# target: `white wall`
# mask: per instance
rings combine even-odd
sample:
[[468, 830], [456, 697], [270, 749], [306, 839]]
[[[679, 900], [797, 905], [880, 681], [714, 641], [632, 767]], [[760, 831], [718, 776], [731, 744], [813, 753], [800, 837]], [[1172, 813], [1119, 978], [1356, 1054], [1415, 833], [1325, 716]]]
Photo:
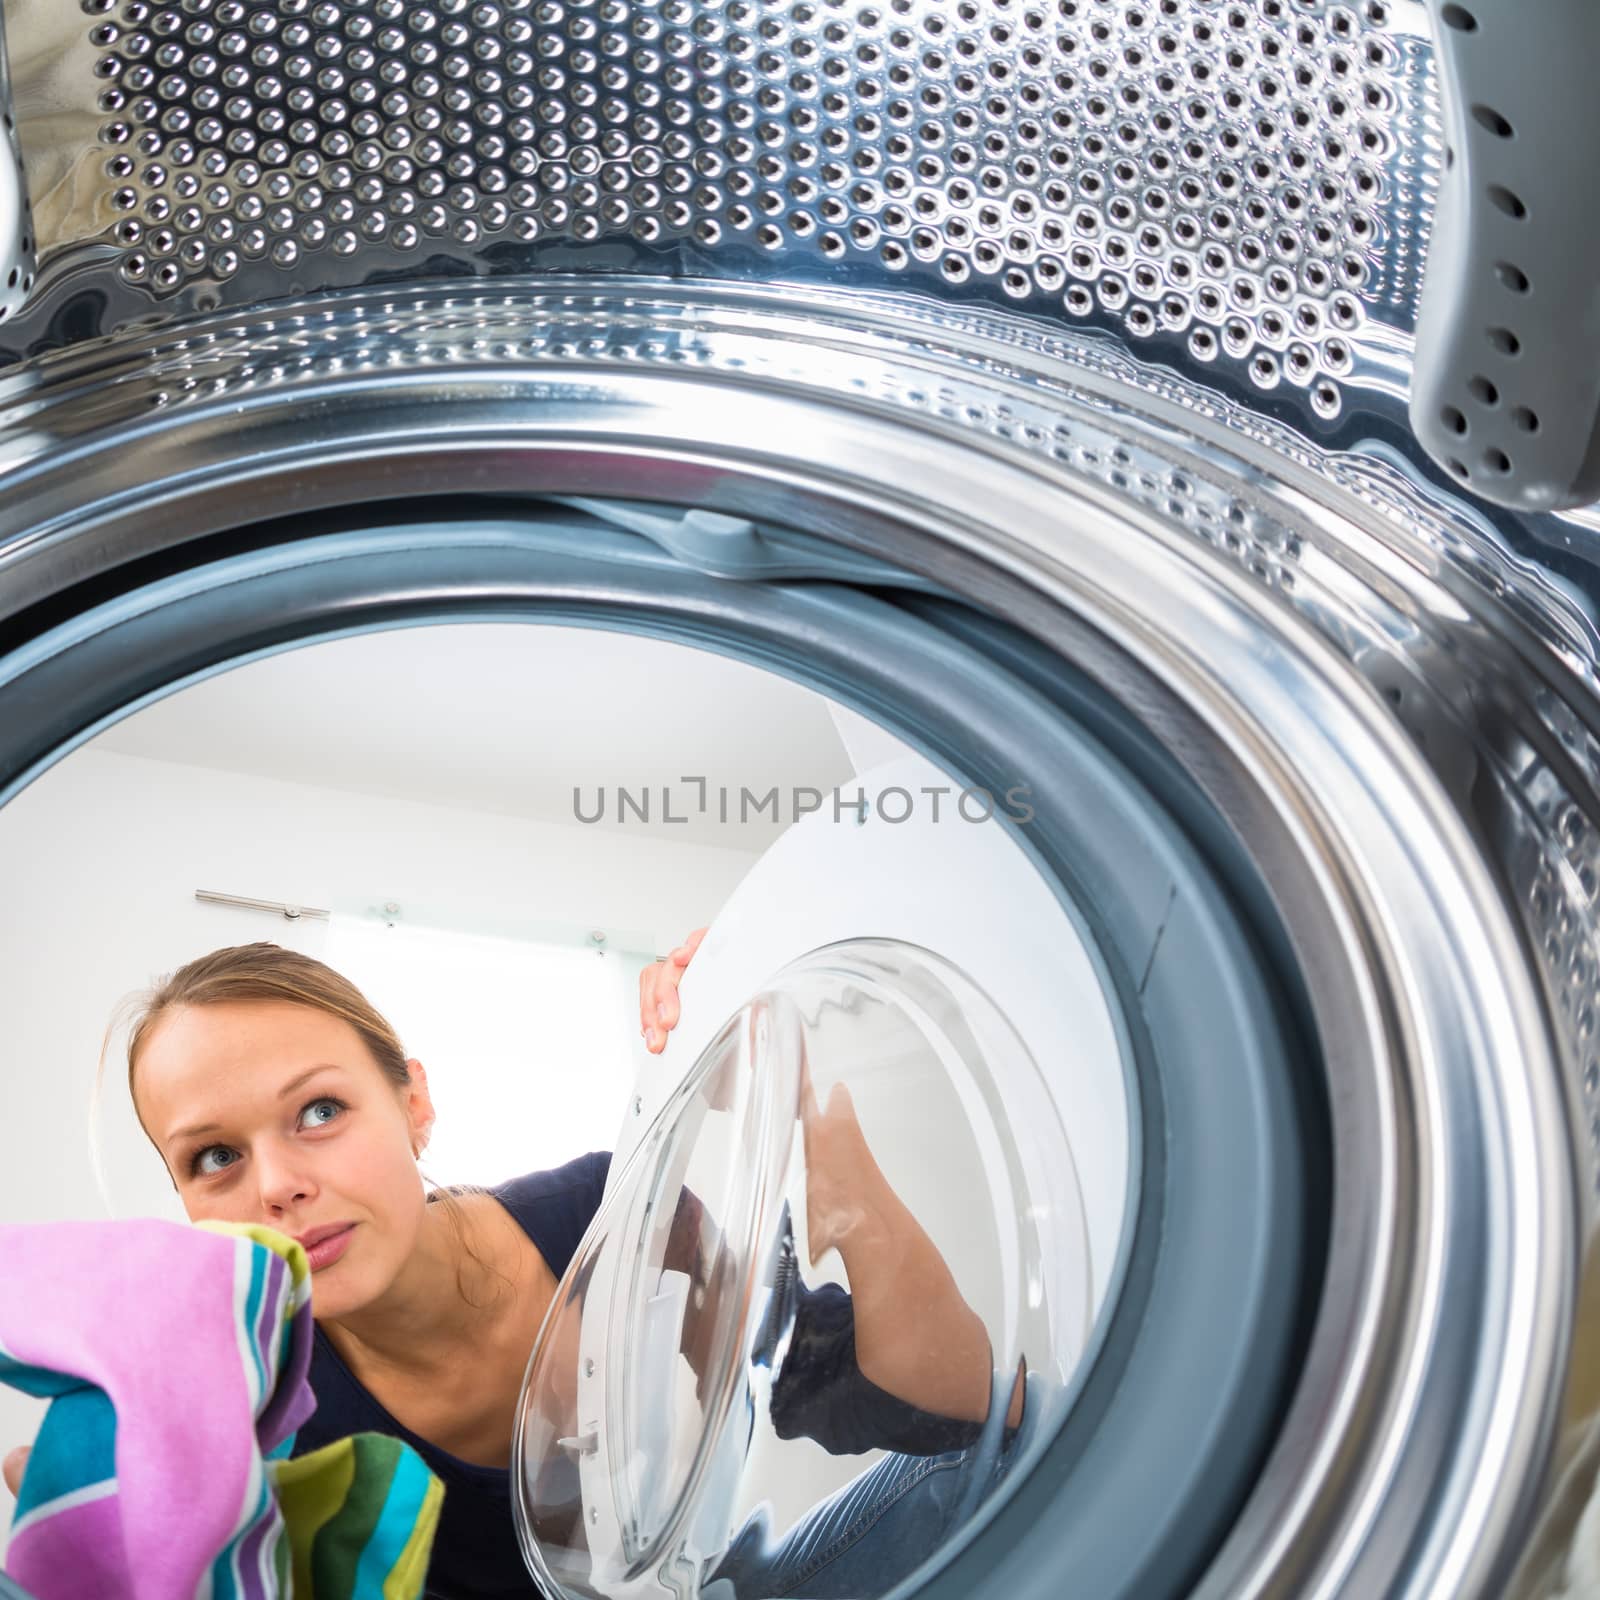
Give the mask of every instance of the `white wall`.
[[[211, 948], [264, 939], [320, 956], [326, 923], [197, 902], [197, 887], [334, 909], [390, 899], [435, 913], [455, 907], [465, 926], [631, 930], [648, 954], [668, 949], [711, 917], [755, 859], [751, 853], [660, 841], [621, 829], [539, 823], [116, 754], [88, 746], [66, 757], [0, 811], [0, 884], [7, 895], [0, 936], [0, 1222], [91, 1219], [107, 1214], [92, 1177], [87, 1134], [90, 1090], [106, 1024], [119, 999]], [[107, 1058], [103, 1123], [107, 1181], [119, 1215], [183, 1216], [160, 1162], [126, 1111], [126, 1065], [118, 1036]], [[44, 1405], [0, 1387], [0, 1452], [32, 1437]], [[405, 1018], [391, 1017], [404, 1038]]]

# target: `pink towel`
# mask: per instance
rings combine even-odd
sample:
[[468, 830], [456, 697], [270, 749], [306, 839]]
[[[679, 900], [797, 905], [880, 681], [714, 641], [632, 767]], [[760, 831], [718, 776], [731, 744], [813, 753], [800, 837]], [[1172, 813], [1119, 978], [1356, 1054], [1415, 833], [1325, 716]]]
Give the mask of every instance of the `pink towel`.
[[177, 1600], [231, 1600], [287, 1593], [288, 1541], [265, 1457], [284, 1452], [317, 1403], [307, 1381], [311, 1347], [310, 1281], [301, 1247], [271, 1230], [212, 1222], [192, 1226], [152, 1219], [0, 1226], [0, 1379], [33, 1394], [55, 1397], [22, 1486], [5, 1570], [25, 1588], [69, 1600]]

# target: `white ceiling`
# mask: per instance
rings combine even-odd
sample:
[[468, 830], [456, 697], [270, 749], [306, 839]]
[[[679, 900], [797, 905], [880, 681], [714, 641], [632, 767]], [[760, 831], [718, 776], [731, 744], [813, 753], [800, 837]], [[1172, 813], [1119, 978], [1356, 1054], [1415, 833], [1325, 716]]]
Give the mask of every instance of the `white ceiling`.
[[[552, 822], [575, 823], [573, 788], [590, 816], [604, 786], [607, 823], [657, 837], [725, 848], [761, 851], [791, 822], [795, 787], [830, 790], [854, 771], [822, 696], [774, 674], [710, 652], [636, 635], [567, 626], [472, 623], [416, 626], [296, 648], [229, 670], [144, 708], [90, 741], [90, 748]], [[760, 796], [776, 784], [783, 816], [740, 815], [740, 785]], [[615, 822], [619, 785], [637, 798], [651, 788], [650, 821]], [[669, 790], [670, 812], [688, 822], [661, 821], [663, 785]], [[698, 813], [700, 791], [691, 778], [706, 778], [707, 811]], [[719, 790], [726, 786], [728, 821], [719, 821]]]

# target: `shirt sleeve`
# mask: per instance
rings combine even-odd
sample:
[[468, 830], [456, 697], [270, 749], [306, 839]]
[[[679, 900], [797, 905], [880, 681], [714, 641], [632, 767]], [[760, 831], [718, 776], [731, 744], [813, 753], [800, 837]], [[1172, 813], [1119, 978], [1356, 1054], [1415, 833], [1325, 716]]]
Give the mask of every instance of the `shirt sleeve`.
[[588, 1223], [598, 1211], [603, 1201], [612, 1157], [610, 1152], [600, 1151], [590, 1153], [581, 1159], [581, 1166], [588, 1183], [586, 1214], [580, 1234], [587, 1229]]
[[[831, 1454], [858, 1454], [880, 1448], [910, 1455], [933, 1455], [967, 1447], [980, 1437], [983, 1425], [926, 1411], [879, 1388], [862, 1374], [856, 1357], [853, 1302], [846, 1288], [830, 1282], [811, 1290], [800, 1277], [789, 1208], [784, 1205], [771, 1274], [771, 1293], [762, 1327], [757, 1332], [751, 1359], [760, 1365], [778, 1364], [770, 1389], [771, 1420], [778, 1438], [810, 1437]], [[686, 1188], [680, 1194], [662, 1266], [686, 1273], [699, 1291], [694, 1296], [684, 1351], [698, 1375], [709, 1358], [717, 1307], [729, 1303], [735, 1264], [698, 1197]]]
[[581, 1240], [602, 1202], [611, 1158], [608, 1152], [598, 1151], [579, 1156], [557, 1168], [537, 1170], [503, 1183], [492, 1190], [512, 1213], [539, 1250], [557, 1279], [564, 1274]]

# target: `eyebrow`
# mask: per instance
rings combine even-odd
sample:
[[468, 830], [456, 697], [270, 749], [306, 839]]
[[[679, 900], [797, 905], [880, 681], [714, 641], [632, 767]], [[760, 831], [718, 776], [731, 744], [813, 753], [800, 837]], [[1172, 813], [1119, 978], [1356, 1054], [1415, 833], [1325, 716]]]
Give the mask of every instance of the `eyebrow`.
[[[329, 1069], [338, 1070], [338, 1063], [317, 1063], [288, 1082], [279, 1092], [278, 1099], [284, 1099], [316, 1074]], [[211, 1132], [220, 1131], [223, 1125], [214, 1122], [192, 1126], [173, 1132], [168, 1139], [169, 1143]]]

